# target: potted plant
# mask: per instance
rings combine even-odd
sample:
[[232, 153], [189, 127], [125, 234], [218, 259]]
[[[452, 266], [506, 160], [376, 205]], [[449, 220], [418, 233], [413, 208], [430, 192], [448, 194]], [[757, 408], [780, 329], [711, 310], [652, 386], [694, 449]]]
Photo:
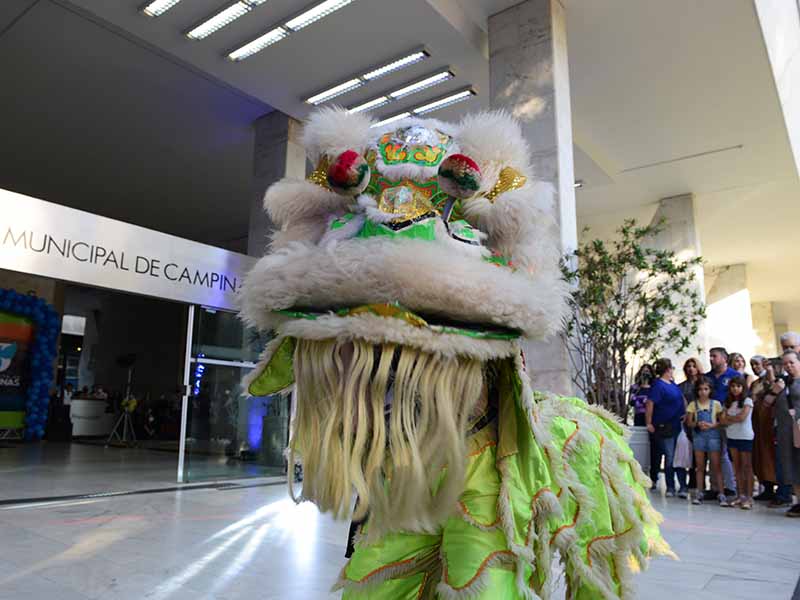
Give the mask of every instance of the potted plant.
[[[588, 403], [600, 405], [626, 421], [629, 412], [628, 395], [635, 370], [644, 362], [668, 353], [677, 355], [690, 348], [705, 316], [705, 307], [696, 279], [703, 260], [699, 257], [681, 258], [673, 251], [649, 247], [648, 242], [664, 228], [664, 221], [642, 227], [629, 218], [616, 231], [616, 239], [607, 242], [596, 238], [585, 241], [562, 261], [562, 275], [572, 286], [569, 302], [570, 310], [563, 327], [563, 336], [569, 350], [574, 383]], [[636, 432], [631, 442], [634, 447], [642, 440], [647, 443], [647, 432]]]

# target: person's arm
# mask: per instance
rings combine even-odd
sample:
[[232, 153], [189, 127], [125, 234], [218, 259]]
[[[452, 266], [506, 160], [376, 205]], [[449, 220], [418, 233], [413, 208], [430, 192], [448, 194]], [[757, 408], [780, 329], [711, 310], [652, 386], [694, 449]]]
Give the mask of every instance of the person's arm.
[[731, 418], [728, 414], [726, 406], [720, 402], [721, 410], [717, 422], [717, 426], [722, 427], [726, 427], [729, 423], [729, 419]]
[[692, 410], [687, 409], [685, 417], [686, 419], [686, 426], [692, 429], [696, 427], [696, 413]]
[[785, 387], [785, 382], [781, 379], [777, 379], [773, 384], [769, 386], [764, 396], [764, 402], [769, 406], [773, 405], [777, 398]]
[[655, 432], [655, 428], [652, 423], [654, 404], [652, 400], [648, 398], [646, 402], [646, 406], [645, 417], [646, 425], [648, 432], [653, 433]]
[[743, 408], [740, 413], [736, 415], [732, 415], [726, 414], [725, 420], [726, 424], [739, 423], [745, 421], [752, 410], [750, 405], [745, 404]]

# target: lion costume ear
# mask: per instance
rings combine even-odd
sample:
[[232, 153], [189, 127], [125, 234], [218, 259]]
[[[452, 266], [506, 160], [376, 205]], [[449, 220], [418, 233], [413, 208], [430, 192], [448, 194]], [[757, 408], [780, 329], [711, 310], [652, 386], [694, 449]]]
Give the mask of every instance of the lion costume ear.
[[331, 107], [317, 110], [310, 115], [303, 129], [302, 143], [311, 162], [315, 167], [324, 156], [331, 160], [350, 149], [362, 155], [366, 150], [372, 137], [370, 129], [374, 121], [364, 114], [358, 113], [351, 114], [347, 110], [340, 107]]
[[286, 392], [294, 383], [293, 359], [296, 342], [295, 338], [288, 337], [276, 339], [267, 346], [257, 366], [245, 382], [249, 394], [258, 397], [271, 395]]

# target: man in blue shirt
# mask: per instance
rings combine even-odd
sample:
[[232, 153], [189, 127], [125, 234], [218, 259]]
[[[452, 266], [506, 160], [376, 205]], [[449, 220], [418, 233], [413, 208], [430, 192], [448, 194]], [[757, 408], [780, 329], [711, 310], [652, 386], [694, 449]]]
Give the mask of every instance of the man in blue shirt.
[[711, 398], [717, 400], [724, 405], [726, 399], [728, 394], [728, 386], [731, 379], [740, 375], [740, 373], [728, 365], [728, 354], [725, 348], [721, 347], [714, 347], [709, 352], [709, 358], [712, 369], [706, 375], [712, 382], [712, 389]]
[[[712, 381], [712, 389], [711, 398], [718, 401], [724, 405], [728, 395], [728, 387], [730, 380], [742, 375], [728, 365], [728, 353], [724, 347], [714, 347], [709, 350], [709, 358], [712, 369], [705, 375]], [[735, 495], [737, 489], [731, 461], [727, 449], [727, 444], [723, 443], [721, 458], [724, 481], [726, 489], [724, 493], [728, 495]], [[715, 491], [712, 499], [719, 491]]]

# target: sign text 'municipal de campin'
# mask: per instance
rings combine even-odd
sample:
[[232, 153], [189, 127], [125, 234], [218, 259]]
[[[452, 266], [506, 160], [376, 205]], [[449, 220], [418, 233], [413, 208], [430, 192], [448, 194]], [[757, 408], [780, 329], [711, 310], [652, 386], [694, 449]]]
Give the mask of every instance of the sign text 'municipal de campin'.
[[16, 231], [9, 226], [4, 233], [2, 240], [2, 246], [20, 247], [32, 252], [56, 255], [82, 263], [90, 263], [100, 267], [132, 272], [136, 274], [154, 277], [162, 277], [174, 282], [181, 282], [213, 288], [223, 291], [236, 291], [239, 284], [238, 277], [212, 271], [203, 271], [173, 262], [165, 262], [155, 257], [138, 255], [132, 256], [123, 250], [117, 250], [100, 245], [67, 238], [57, 238], [47, 233], [27, 230]]

